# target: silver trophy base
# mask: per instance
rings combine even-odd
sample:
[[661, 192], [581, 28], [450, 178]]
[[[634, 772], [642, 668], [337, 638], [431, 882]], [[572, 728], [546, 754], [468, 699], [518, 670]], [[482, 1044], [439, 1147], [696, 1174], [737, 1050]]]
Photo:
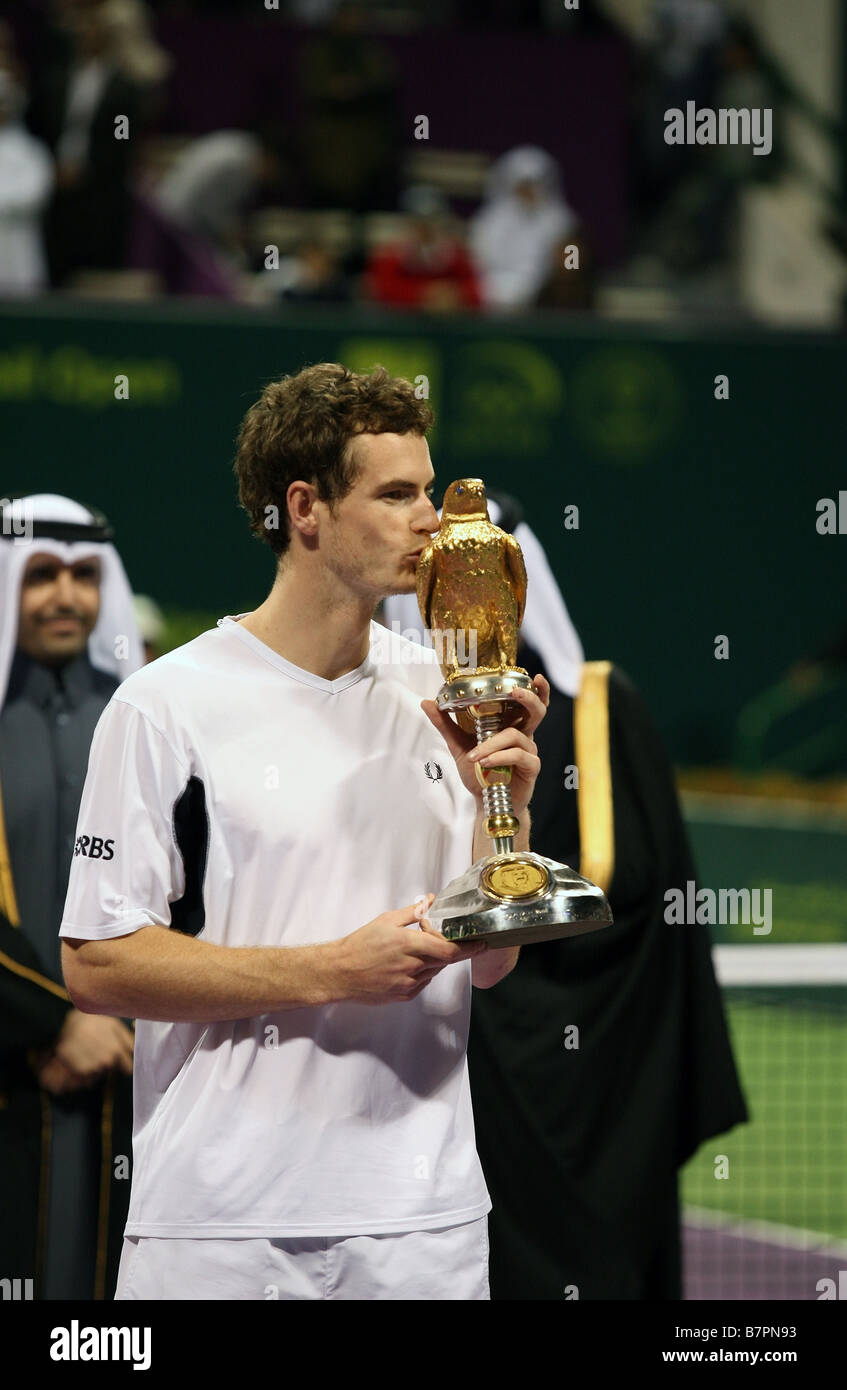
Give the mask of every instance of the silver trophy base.
[[[613, 919], [607, 899], [599, 888], [567, 866], [530, 851], [517, 851], [482, 858], [440, 892], [425, 915], [428, 921], [449, 940], [460, 942], [483, 941], [492, 948], [531, 944], [593, 932], [611, 924]], [[526, 873], [542, 882], [536, 891], [519, 896], [498, 893], [488, 881], [493, 871], [507, 869], [510, 863], [518, 873]]]

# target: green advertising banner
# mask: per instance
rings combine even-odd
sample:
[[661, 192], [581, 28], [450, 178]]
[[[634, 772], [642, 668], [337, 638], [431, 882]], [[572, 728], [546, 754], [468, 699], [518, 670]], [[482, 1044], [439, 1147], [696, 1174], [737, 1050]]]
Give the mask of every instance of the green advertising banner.
[[701, 763], [729, 755], [738, 711], [806, 651], [843, 629], [847, 494], [840, 524], [824, 535], [818, 528], [822, 498], [836, 506], [847, 479], [837, 424], [845, 374], [845, 345], [839, 338], [754, 333], [728, 338], [549, 317], [449, 318], [310, 310], [280, 314], [210, 306], [73, 306], [0, 309], [0, 495], [23, 490], [59, 490], [100, 507], [111, 517], [133, 586], [166, 604], [221, 614], [250, 608], [263, 598], [273, 573], [272, 556], [250, 537], [236, 502], [232, 462], [238, 422], [265, 382], [320, 360], [339, 360], [362, 371], [379, 362], [427, 391], [438, 420], [430, 443], [440, 489], [458, 476], [481, 476], [491, 488], [514, 492], [546, 550], [589, 657], [616, 660], [640, 686], [676, 757]]

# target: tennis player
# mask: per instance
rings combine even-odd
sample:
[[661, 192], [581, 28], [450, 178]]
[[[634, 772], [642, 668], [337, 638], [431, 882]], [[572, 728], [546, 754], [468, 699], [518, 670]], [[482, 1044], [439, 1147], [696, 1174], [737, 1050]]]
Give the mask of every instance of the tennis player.
[[[277, 572], [268, 598], [251, 613], [234, 615], [131, 676], [116, 690], [96, 729], [77, 827], [78, 843], [102, 848], [74, 858], [61, 930], [65, 978], [75, 1005], [85, 1011], [136, 1018], [132, 1193], [116, 1296], [120, 1299], [486, 1299], [488, 1194], [476, 1151], [466, 1061], [471, 985], [489, 989], [514, 967], [518, 951], [448, 943], [424, 918], [433, 894], [490, 849], [472, 754], [476, 744], [433, 704], [443, 679], [435, 655], [371, 620], [381, 598], [415, 589], [416, 558], [438, 526], [426, 433], [433, 415], [404, 380], [321, 363], [268, 386], [242, 422], [235, 472], [251, 528], [277, 554]], [[540, 765], [532, 735], [546, 712], [550, 685], [540, 676], [524, 697], [523, 724], [499, 731], [479, 751], [511, 769], [519, 848], [529, 848], [529, 803]]]

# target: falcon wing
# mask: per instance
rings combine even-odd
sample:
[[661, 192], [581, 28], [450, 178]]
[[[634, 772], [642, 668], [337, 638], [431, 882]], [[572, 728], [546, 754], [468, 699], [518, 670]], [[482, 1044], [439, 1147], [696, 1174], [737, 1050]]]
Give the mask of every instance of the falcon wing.
[[419, 560], [416, 575], [416, 585], [419, 608], [427, 629], [432, 629], [431, 616], [431, 602], [435, 579], [434, 548], [431, 544], [425, 550]]
[[527, 577], [525, 565], [521, 549], [518, 543], [511, 534], [505, 532], [505, 539], [507, 543], [505, 549], [505, 559], [507, 571], [512, 581], [518, 608], [517, 621], [519, 628], [523, 619], [525, 608], [527, 588]]

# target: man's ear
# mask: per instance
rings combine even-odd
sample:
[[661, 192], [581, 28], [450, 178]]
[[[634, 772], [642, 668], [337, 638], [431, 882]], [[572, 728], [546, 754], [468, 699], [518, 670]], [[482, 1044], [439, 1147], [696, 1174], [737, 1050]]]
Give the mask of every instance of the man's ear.
[[311, 539], [317, 534], [318, 520], [314, 510], [314, 504], [318, 500], [316, 488], [302, 479], [293, 481], [288, 487], [285, 500], [286, 516], [290, 534], [296, 529], [304, 539]]

